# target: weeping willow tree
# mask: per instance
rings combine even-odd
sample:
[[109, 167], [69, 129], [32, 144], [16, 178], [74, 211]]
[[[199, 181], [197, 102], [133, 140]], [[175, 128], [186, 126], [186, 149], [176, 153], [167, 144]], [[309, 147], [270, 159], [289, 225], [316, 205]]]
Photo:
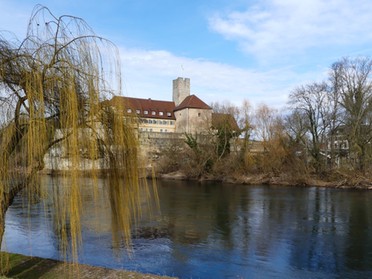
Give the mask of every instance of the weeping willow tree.
[[[5, 214], [16, 195], [21, 192], [30, 195], [41, 194], [39, 184], [34, 180], [38, 172], [44, 168], [44, 158], [48, 153], [57, 151], [67, 157], [68, 185], [57, 185], [60, 189], [57, 216], [62, 250], [69, 251], [76, 262], [81, 235], [82, 197], [79, 175], [82, 168], [82, 162], [90, 161], [90, 169], [105, 169], [109, 175], [108, 194], [113, 214], [114, 240], [130, 243], [131, 226], [140, 214], [141, 192], [143, 181], [140, 177], [137, 155], [138, 147], [131, 123], [125, 121], [123, 108], [118, 105], [113, 108], [104, 101], [114, 93], [119, 93], [121, 85], [119, 52], [111, 42], [96, 35], [83, 19], [71, 16], [55, 17], [47, 7], [36, 6], [29, 21], [26, 38], [22, 41], [0, 37], [0, 109], [1, 113], [0, 148], [0, 242], [3, 236]], [[91, 172], [95, 182], [98, 174]]]

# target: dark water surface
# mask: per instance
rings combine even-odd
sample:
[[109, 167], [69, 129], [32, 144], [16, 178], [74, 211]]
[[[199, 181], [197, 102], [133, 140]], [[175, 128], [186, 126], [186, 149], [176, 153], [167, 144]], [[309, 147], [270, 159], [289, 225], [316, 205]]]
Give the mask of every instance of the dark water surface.
[[[84, 207], [83, 226], [83, 246], [80, 253], [80, 262], [84, 263], [112, 268], [123, 268], [143, 272], [187, 278], [372, 278], [372, 192], [313, 188], [301, 188], [233, 185], [174, 181], [158, 181], [161, 212], [143, 212], [143, 219], [140, 223], [138, 236], [133, 240], [133, 253], [129, 258], [125, 250], [113, 252], [110, 229], [111, 218], [109, 206], [103, 203], [98, 207], [94, 207], [90, 190], [83, 197]], [[30, 255], [56, 259], [60, 258], [59, 245], [55, 232], [56, 222], [53, 218], [52, 200], [48, 198], [40, 202], [35, 202], [28, 211], [23, 205], [28, 203], [18, 197], [6, 215], [6, 229], [3, 250]], [[53, 187], [48, 177], [43, 182], [49, 187]]]

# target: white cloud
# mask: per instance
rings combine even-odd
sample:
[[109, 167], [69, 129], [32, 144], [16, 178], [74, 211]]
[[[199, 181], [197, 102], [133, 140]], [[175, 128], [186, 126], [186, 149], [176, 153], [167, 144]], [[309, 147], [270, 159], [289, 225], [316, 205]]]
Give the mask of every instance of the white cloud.
[[[203, 59], [194, 59], [175, 55], [171, 52], [162, 50], [146, 50], [132, 49], [122, 46], [120, 51], [122, 59], [124, 90], [125, 95], [136, 97], [171, 100], [172, 96], [172, 80], [179, 76], [191, 78], [191, 91], [196, 94], [207, 103], [227, 100], [238, 105], [246, 98], [253, 104], [264, 103], [278, 108], [285, 105], [288, 93], [297, 85], [320, 79], [325, 67], [321, 64], [315, 69], [302, 71], [298, 74], [293, 66], [279, 67], [262, 69], [244, 68], [215, 62]], [[251, 53], [262, 60], [267, 60], [288, 55], [286, 53], [311, 47], [314, 43], [314, 39], [324, 38], [333, 33], [335, 28], [332, 20], [337, 10], [336, 0], [330, 0], [328, 9], [319, 1], [264, 0], [244, 11], [217, 14], [210, 19], [211, 28], [222, 34], [227, 38], [238, 41], [240, 45], [247, 53]], [[31, 4], [15, 5], [9, 0], [0, 0], [1, 11], [0, 28], [13, 31], [19, 38], [23, 38], [29, 17], [33, 7]], [[342, 24], [352, 40], [357, 36], [362, 40], [367, 40], [369, 17], [366, 19], [366, 13], [371, 11], [370, 5], [367, 1], [364, 7], [358, 7], [361, 11], [356, 23], [349, 18], [356, 12], [354, 6], [349, 12], [345, 7], [342, 11], [343, 17], [350, 21]], [[327, 24], [321, 29], [313, 27], [321, 25], [320, 19], [311, 19], [312, 14], [322, 13], [327, 15], [321, 18]], [[356, 35], [351, 30], [357, 30], [360, 22], [365, 22], [365, 36]], [[332, 34], [333, 40], [346, 40]], [[347, 3], [347, 0], [341, 0], [337, 3]], [[362, 0], [355, 0], [360, 4]]]
[[267, 71], [257, 71], [209, 61], [202, 59], [192, 59], [184, 57], [178, 57], [167, 51], [151, 51], [122, 48], [121, 51], [125, 95], [140, 98], [149, 98], [161, 100], [171, 100], [172, 96], [172, 80], [179, 76], [184, 77], [189, 77], [191, 80], [191, 93], [197, 94], [201, 99], [208, 103], [214, 101], [218, 101], [222, 102], [227, 100], [239, 106], [244, 99], [248, 100], [253, 104], [264, 103], [279, 108], [284, 106], [287, 100], [288, 93], [297, 85], [315, 78], [319, 78], [319, 73], [311, 73], [297, 74], [290, 68], [284, 68]]
[[372, 0], [331, 0], [327, 1], [321, 0], [267, 0], [258, 2], [252, 6], [247, 6], [246, 10], [213, 14], [209, 19], [209, 24], [211, 29], [228, 39], [237, 41], [242, 50], [249, 54], [253, 55], [260, 61], [284, 59], [295, 56], [299, 57], [304, 52], [313, 49], [318, 50], [322, 48], [338, 47], [346, 45], [352, 45], [361, 46], [366, 43], [371, 43], [372, 37], [371, 21], [372, 7]]

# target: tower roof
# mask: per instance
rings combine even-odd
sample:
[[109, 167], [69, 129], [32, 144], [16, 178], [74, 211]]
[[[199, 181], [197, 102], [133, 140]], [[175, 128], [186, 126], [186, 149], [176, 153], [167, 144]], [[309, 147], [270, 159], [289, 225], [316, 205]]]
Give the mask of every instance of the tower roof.
[[174, 110], [175, 111], [181, 110], [186, 108], [203, 109], [207, 109], [211, 110], [212, 108], [205, 103], [195, 95], [194, 94], [189, 96], [188, 96], [181, 102], [179, 106], [175, 107]]

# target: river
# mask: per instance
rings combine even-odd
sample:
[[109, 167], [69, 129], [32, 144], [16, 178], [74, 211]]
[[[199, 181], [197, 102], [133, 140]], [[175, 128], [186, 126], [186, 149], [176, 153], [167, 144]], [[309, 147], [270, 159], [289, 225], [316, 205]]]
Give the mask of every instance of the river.
[[[205, 183], [178, 181], [157, 181], [160, 200], [160, 210], [150, 212], [144, 210], [142, 219], [139, 223], [137, 236], [133, 238], [132, 253], [128, 254], [126, 249], [113, 250], [110, 227], [111, 217], [109, 207], [104, 203], [98, 207], [94, 206], [91, 192], [87, 191], [83, 196], [84, 207], [83, 224], [83, 245], [80, 250], [79, 262], [88, 264], [118, 269], [126, 269], [162, 275], [176, 276], [182, 278], [372, 278], [372, 192], [318, 188], [314, 187], [307, 188], [234, 185], [209, 182]], [[28, 201], [18, 196], [6, 214], [6, 229], [2, 249], [11, 252], [56, 259], [60, 259], [59, 244], [55, 231], [55, 221], [53, 217], [52, 200], [48, 197], [34, 201], [28, 209]], [[42, 180], [46, 187], [58, 187], [49, 176]], [[106, 181], [102, 180], [102, 190]]]

